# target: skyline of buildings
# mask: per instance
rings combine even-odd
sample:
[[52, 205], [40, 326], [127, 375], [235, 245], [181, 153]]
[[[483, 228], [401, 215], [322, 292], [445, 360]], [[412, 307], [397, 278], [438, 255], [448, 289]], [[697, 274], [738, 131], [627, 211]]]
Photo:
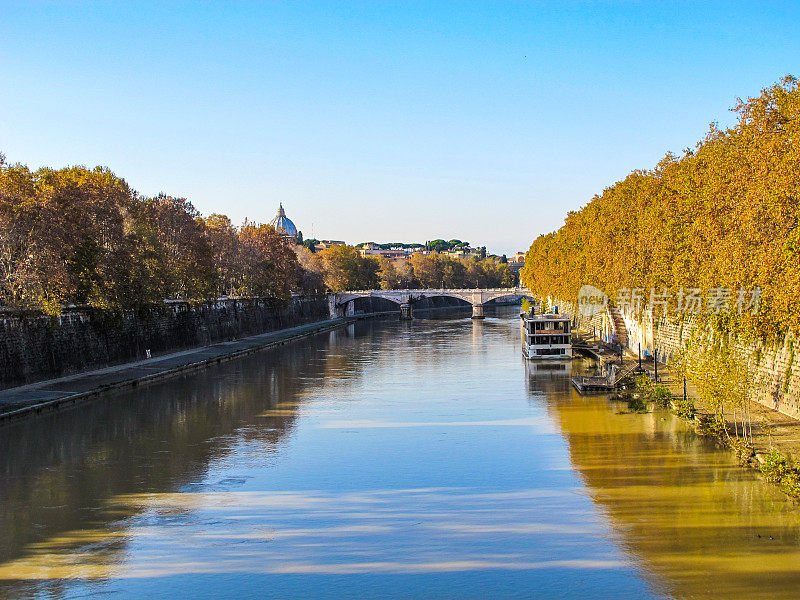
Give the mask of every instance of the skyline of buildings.
[[[415, 242], [398, 242], [388, 248], [383, 247], [392, 242], [381, 244], [372, 241], [354, 244], [359, 250], [362, 256], [382, 257], [392, 259], [398, 259], [407, 258], [415, 253], [430, 254], [437, 252], [455, 258], [466, 258], [472, 256], [483, 258], [487, 256], [505, 256], [512, 267], [518, 271], [524, 263], [525, 252], [518, 251], [512, 257], [488, 253], [486, 247], [473, 247], [466, 242], [461, 242], [453, 247], [443, 250], [429, 249], [429, 241], [423, 244]], [[281, 201], [276, 216], [267, 223], [282, 235], [295, 239], [298, 243], [303, 244], [302, 232], [288, 216]], [[314, 246], [314, 252], [328, 248], [347, 244], [344, 240], [321, 239], [309, 238], [318, 241]]]

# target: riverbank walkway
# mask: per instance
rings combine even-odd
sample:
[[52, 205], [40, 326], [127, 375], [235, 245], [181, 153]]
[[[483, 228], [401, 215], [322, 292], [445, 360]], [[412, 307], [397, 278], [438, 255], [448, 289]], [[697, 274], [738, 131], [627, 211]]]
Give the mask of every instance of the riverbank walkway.
[[207, 365], [225, 361], [299, 338], [336, 328], [353, 321], [353, 319], [340, 318], [320, 321], [230, 341], [222, 342], [95, 370], [7, 389], [0, 390], [0, 423], [40, 413], [56, 410], [88, 400], [110, 390], [125, 388], [165, 378]]

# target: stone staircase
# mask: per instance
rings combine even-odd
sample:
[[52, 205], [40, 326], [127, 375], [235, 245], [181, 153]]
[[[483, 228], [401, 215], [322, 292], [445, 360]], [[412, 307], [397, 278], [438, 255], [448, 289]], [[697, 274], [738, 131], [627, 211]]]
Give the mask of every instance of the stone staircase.
[[628, 347], [628, 332], [618, 307], [609, 301], [606, 307], [608, 315], [613, 327], [618, 340], [622, 347]]

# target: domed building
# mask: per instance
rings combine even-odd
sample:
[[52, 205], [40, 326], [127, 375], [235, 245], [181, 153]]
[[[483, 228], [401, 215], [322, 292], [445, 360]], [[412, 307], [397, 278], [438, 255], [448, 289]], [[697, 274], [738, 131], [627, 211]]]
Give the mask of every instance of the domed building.
[[277, 232], [287, 237], [296, 238], [297, 236], [297, 229], [293, 222], [287, 217], [281, 203], [280, 203], [278, 212], [275, 218], [272, 219], [269, 223]]

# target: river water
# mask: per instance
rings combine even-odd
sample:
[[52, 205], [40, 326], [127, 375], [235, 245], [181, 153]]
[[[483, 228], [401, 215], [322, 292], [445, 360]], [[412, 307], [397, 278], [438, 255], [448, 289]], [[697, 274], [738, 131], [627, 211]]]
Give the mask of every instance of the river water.
[[522, 360], [516, 311], [500, 311], [476, 323], [463, 314], [407, 321], [367, 321], [60, 413], [0, 429], [0, 598], [594, 598], [798, 598], [800, 594], [800, 509], [667, 413], [628, 414], [604, 397], [579, 397], [570, 387], [569, 372], [540, 370]]

